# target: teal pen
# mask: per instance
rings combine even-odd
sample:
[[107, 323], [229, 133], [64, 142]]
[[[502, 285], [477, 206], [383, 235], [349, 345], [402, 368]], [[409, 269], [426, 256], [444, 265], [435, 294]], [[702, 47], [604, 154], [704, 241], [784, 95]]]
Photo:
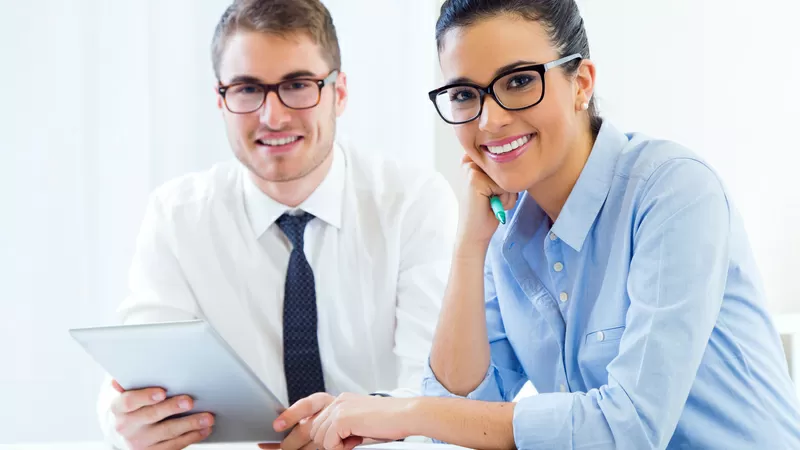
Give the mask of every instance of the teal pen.
[[506, 224], [506, 215], [501, 200], [496, 196], [494, 195], [490, 197], [490, 202], [492, 210], [494, 214], [498, 221], [502, 224]]

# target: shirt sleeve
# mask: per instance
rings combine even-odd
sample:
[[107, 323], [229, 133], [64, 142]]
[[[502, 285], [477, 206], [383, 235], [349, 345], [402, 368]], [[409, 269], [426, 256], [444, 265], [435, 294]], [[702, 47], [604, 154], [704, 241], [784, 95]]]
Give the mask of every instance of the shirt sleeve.
[[726, 281], [729, 258], [730, 211], [727, 198], [717, 177], [709, 168], [696, 160], [678, 159], [661, 165], [646, 182], [635, 222], [633, 253], [627, 283], [630, 305], [626, 318], [626, 329], [621, 339], [618, 355], [608, 364], [608, 384], [585, 393], [562, 393], [542, 394], [521, 400], [515, 407], [513, 425], [516, 444], [520, 448], [665, 449], [671, 439], [687, 399], [721, 307]]
[[449, 273], [457, 226], [458, 206], [454, 193], [447, 182], [440, 174], [436, 173], [420, 185], [414, 200], [403, 216], [401, 227], [400, 260], [398, 271], [395, 338], [394, 350], [398, 372], [397, 390], [389, 392], [392, 396], [410, 397], [418, 395], [426, 359], [429, 353]]
[[[166, 209], [155, 192], [150, 198], [137, 240], [133, 259], [129, 272], [129, 293], [117, 310], [119, 322], [125, 324], [175, 321], [196, 319], [199, 315], [199, 310], [194, 296], [182, 271], [174, 250], [172, 223], [169, 218], [170, 211]], [[113, 415], [110, 411], [111, 402], [119, 395], [111, 386], [111, 376], [106, 376], [100, 389], [97, 404], [97, 411], [101, 429], [108, 443], [118, 448], [127, 448], [116, 431]]]
[[[484, 269], [484, 295], [486, 300], [485, 307], [487, 326], [487, 333], [490, 345], [490, 364], [483, 380], [476, 389], [463, 398], [475, 400], [504, 402], [511, 402], [519, 392], [528, 379], [507, 338], [497, 296], [491, 266], [491, 255], [488, 256]], [[429, 359], [425, 369], [422, 392], [426, 396], [449, 397], [461, 397], [448, 391], [438, 380], [430, 367]], [[494, 251], [490, 248], [489, 255]]]

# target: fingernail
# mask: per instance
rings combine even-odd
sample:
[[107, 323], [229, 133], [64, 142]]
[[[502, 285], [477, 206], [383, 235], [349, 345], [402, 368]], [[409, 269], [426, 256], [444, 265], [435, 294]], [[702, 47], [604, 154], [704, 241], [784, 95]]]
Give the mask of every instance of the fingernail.
[[209, 418], [205, 417], [202, 417], [199, 422], [201, 427], [207, 427], [210, 425], [210, 421]]
[[279, 420], [275, 422], [275, 426], [278, 431], [279, 431], [283, 430], [286, 426], [286, 422], [283, 420]]
[[189, 408], [189, 404], [188, 400], [181, 400], [178, 405], [181, 409], [188, 410]]
[[159, 391], [154, 394], [153, 393], [152, 399], [155, 401], [161, 401], [165, 398], [165, 394], [164, 393]]
[[211, 430], [210, 428], [205, 428], [200, 431], [200, 432], [202, 436], [208, 436], [210, 434]]

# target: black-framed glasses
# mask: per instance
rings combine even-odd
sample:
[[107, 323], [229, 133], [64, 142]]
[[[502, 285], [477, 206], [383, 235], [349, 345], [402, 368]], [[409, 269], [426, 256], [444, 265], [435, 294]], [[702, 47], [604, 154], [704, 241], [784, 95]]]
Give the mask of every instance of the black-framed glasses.
[[299, 110], [312, 108], [318, 105], [321, 98], [321, 92], [323, 87], [334, 82], [338, 75], [338, 69], [334, 69], [323, 79], [301, 78], [294, 78], [274, 84], [247, 82], [242, 82], [218, 86], [218, 92], [222, 97], [226, 107], [231, 112], [237, 114], [245, 114], [255, 112], [261, 108], [270, 92], [275, 92], [283, 105], [289, 108]]
[[479, 117], [483, 108], [485, 96], [489, 95], [503, 108], [510, 111], [517, 111], [533, 107], [543, 100], [545, 92], [545, 73], [549, 70], [576, 59], [583, 58], [577, 53], [547, 63], [523, 66], [509, 70], [498, 75], [486, 87], [471, 83], [458, 83], [447, 85], [429, 92], [429, 97], [442, 119], [451, 124], [457, 125], [469, 122]]

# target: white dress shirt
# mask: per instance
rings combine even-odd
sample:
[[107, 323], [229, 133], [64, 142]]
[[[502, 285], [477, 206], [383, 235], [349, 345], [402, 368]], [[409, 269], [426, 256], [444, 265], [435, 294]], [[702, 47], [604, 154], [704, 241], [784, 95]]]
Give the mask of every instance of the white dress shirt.
[[[315, 274], [318, 318], [318, 339], [326, 389], [330, 393], [391, 391], [395, 396], [418, 393], [447, 279], [457, 223], [457, 202], [447, 182], [439, 173], [356, 152], [336, 143], [331, 168], [322, 183], [298, 209], [316, 216], [305, 229], [305, 254]], [[292, 246], [275, 222], [284, 212], [295, 212], [265, 195], [253, 184], [246, 169], [235, 160], [203, 172], [184, 176], [159, 187], [152, 195], [140, 233], [130, 273], [130, 295], [119, 308], [121, 322], [126, 324], [202, 318], [211, 324], [284, 404], [288, 403], [283, 363], [282, 316], [285, 278]], [[105, 385], [98, 401], [99, 418], [106, 435], [117, 441], [108, 405], [117, 392]]]

